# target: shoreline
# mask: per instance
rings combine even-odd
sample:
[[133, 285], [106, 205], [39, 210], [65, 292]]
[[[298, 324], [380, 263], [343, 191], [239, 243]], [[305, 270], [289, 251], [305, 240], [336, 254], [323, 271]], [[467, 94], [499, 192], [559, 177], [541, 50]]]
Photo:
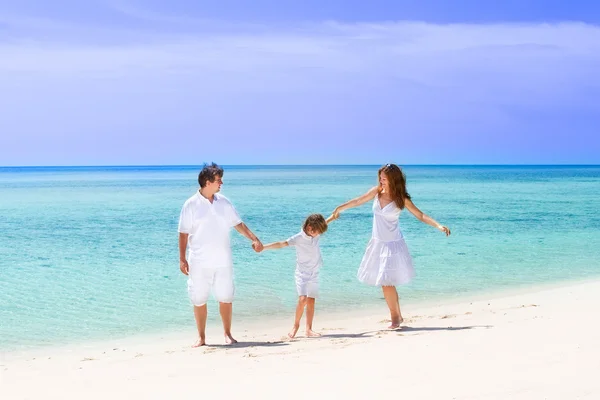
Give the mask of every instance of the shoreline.
[[187, 399], [227, 394], [227, 398], [306, 398], [307, 394], [317, 398], [359, 398], [388, 396], [392, 393], [413, 399], [529, 400], [534, 399], [597, 399], [600, 394], [600, 383], [596, 376], [600, 366], [597, 349], [600, 338], [600, 327], [594, 318], [600, 299], [600, 280], [543, 289], [538, 287], [527, 293], [427, 307], [406, 307], [405, 325], [399, 330], [385, 329], [389, 323], [381, 314], [366, 316], [348, 314], [319, 323], [320, 338], [285, 339], [290, 320], [281, 326], [271, 325], [258, 331], [240, 324], [236, 338], [241, 342], [232, 346], [223, 345], [220, 328], [212, 326], [207, 335], [208, 347], [191, 349], [191, 337], [176, 335], [148, 342], [132, 340], [115, 343], [120, 347], [97, 347], [73, 348], [62, 353], [25, 359], [2, 360], [0, 368], [0, 398], [21, 399], [162, 399], [172, 397]]
[[[161, 342], [167, 346], [191, 344], [196, 340], [196, 330], [193, 315], [190, 308], [189, 326], [181, 328], [143, 334], [124, 335], [108, 339], [100, 339], [71, 343], [42, 345], [38, 347], [10, 350], [0, 350], [0, 367], [7, 362], [39, 359], [83, 352], [111, 351], [111, 349], [136, 348], [142, 349], [154, 346], [156, 342]], [[405, 320], [409, 320], [414, 313], [422, 313], [468, 304], [490, 302], [559, 289], [566, 289], [588, 284], [600, 284], [600, 276], [589, 278], [579, 278], [554, 282], [543, 282], [529, 286], [523, 285], [485, 291], [471, 292], [452, 297], [403, 302], [402, 289], [399, 290], [401, 307]], [[268, 335], [284, 337], [291, 328], [293, 317], [293, 312], [287, 316], [281, 315], [270, 316], [264, 315], [253, 321], [245, 319], [236, 321], [234, 310], [232, 331], [236, 339], [241, 342], [239, 337], [264, 333]], [[383, 320], [389, 318], [388, 310], [382, 297], [378, 304], [372, 303], [360, 309], [340, 311], [320, 311], [317, 304], [314, 325], [314, 329], [318, 332], [328, 325], [351, 320]], [[216, 304], [211, 298], [210, 311], [216, 319], [207, 323], [207, 341], [209, 345], [222, 345], [222, 332]], [[303, 336], [302, 325], [297, 335]], [[365, 324], [365, 329], [369, 329], [369, 325]], [[305, 321], [304, 315], [301, 323]]]

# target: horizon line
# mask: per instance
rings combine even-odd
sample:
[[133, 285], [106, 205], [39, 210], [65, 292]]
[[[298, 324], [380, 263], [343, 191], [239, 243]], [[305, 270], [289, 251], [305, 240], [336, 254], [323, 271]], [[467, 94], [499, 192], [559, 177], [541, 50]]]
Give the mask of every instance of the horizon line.
[[[205, 163], [199, 164], [106, 164], [84, 165], [0, 165], [1, 169], [16, 168], [128, 168], [171, 167], [188, 168], [203, 167]], [[493, 163], [489, 164], [477, 163], [470, 163], [426, 164], [405, 164], [395, 163], [396, 165], [403, 166], [428, 167], [431, 166], [443, 167], [448, 166], [481, 166], [483, 167], [502, 166], [572, 166], [591, 167], [600, 166], [600, 164], [586, 163], [559, 163], [555, 164], [547, 163], [509, 163], [503, 164]], [[385, 165], [379, 164], [363, 163], [365, 164], [217, 164], [223, 167], [351, 167], [361, 166], [368, 167]]]

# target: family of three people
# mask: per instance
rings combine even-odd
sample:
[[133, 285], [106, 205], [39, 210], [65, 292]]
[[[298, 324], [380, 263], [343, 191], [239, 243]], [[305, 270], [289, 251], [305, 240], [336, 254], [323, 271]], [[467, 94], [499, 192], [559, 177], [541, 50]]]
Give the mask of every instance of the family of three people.
[[316, 300], [319, 290], [319, 271], [323, 263], [319, 243], [320, 236], [327, 231], [329, 223], [339, 218], [342, 212], [373, 200], [373, 221], [372, 234], [357, 273], [359, 281], [368, 285], [381, 287], [390, 312], [391, 322], [390, 329], [398, 329], [403, 321], [396, 286], [409, 283], [415, 275], [413, 263], [399, 226], [399, 217], [402, 210], [406, 208], [419, 220], [436, 228], [449, 236], [451, 229], [438, 223], [415, 206], [406, 190], [406, 179], [402, 170], [395, 164], [387, 164], [378, 170], [378, 184], [362, 195], [338, 206], [326, 220], [321, 214], [313, 214], [307, 217], [300, 231], [286, 240], [265, 245], [257, 237], [243, 222], [232, 203], [220, 193], [224, 171], [220, 166], [213, 163], [205, 166], [198, 175], [199, 190], [183, 204], [179, 220], [179, 241], [180, 269], [187, 277], [188, 294], [192, 304], [199, 337], [194, 347], [206, 345], [205, 332], [207, 316], [207, 304], [211, 291], [219, 304], [226, 344], [237, 343], [231, 334], [232, 306], [234, 295], [233, 264], [229, 230], [233, 228], [252, 242], [252, 248], [257, 252], [293, 246], [296, 250], [296, 262], [295, 279], [299, 298], [293, 327], [289, 334], [291, 338], [296, 336], [303, 313], [306, 308], [306, 336], [319, 336], [312, 328]]

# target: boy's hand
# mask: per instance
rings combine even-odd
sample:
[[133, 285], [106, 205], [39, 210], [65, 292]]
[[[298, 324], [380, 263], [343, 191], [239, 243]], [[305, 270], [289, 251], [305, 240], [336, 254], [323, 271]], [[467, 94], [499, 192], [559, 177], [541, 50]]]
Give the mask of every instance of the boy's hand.
[[188, 275], [189, 271], [189, 265], [187, 261], [188, 260], [182, 259], [184, 260], [180, 260], [180, 268], [181, 272], [185, 275]]

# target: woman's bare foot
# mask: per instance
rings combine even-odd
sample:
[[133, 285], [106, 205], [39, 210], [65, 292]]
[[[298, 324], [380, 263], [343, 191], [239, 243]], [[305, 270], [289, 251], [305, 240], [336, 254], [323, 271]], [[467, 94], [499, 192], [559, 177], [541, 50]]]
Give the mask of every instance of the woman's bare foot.
[[206, 345], [205, 341], [206, 340], [201, 338], [196, 341], [194, 345], [192, 345], [192, 348], [196, 348], [199, 347], [204, 346]]
[[312, 329], [307, 329], [306, 332], [306, 337], [320, 337], [321, 335], [322, 334], [312, 331]]
[[292, 339], [294, 338], [297, 333], [297, 332], [299, 329], [299, 325], [294, 325], [292, 329], [288, 334], [288, 337]]
[[225, 342], [227, 345], [231, 345], [237, 343], [238, 343], [238, 341], [232, 337], [233, 336], [229, 333], [227, 334], [225, 334]]
[[401, 324], [405, 321], [403, 319], [401, 316], [400, 319], [396, 321], [392, 321], [392, 324], [387, 328], [390, 329], [399, 329]]

